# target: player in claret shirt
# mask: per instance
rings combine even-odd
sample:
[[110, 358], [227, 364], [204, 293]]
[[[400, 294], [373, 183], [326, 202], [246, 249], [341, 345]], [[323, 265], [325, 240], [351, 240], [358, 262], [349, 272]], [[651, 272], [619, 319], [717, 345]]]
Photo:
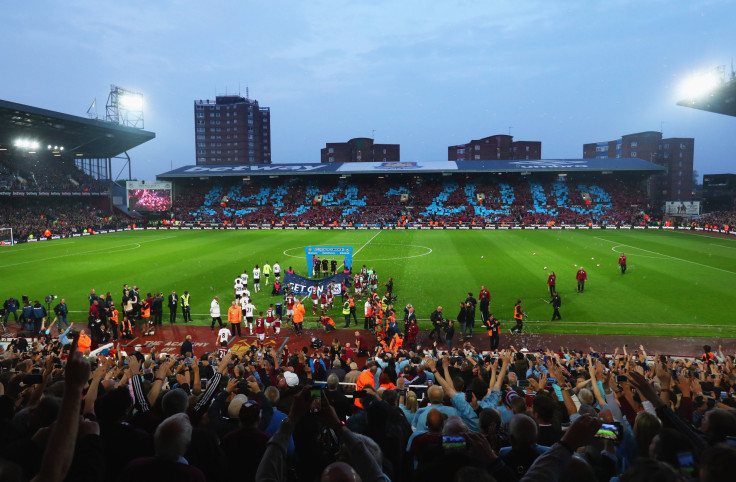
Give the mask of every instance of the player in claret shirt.
[[255, 327], [257, 342], [259, 348], [263, 348], [264, 344], [265, 337], [266, 331], [266, 319], [263, 315], [263, 312], [259, 312], [258, 316], [255, 320]]
[[295, 299], [293, 294], [290, 289], [285, 296], [286, 314], [287, 318], [287, 322], [292, 322], [294, 314]]
[[362, 278], [360, 274], [356, 274], [354, 280], [355, 299], [359, 300], [361, 299], [363, 289], [362, 284]]
[[312, 301], [313, 305], [313, 315], [317, 315], [317, 306], [319, 302], [318, 286], [312, 286], [307, 289], [310, 293], [310, 297]]
[[378, 280], [377, 273], [371, 269], [372, 271], [370, 275], [369, 274], [369, 279], [370, 287], [372, 291], [377, 291], [378, 287]]
[[320, 302], [321, 314], [323, 315], [327, 312], [328, 308], [328, 306], [327, 295], [326, 290], [321, 293], [320, 298]]
[[270, 305], [266, 312], [266, 321], [267, 325], [273, 328], [274, 335], [277, 339], [279, 338], [281, 323], [281, 319], [275, 313], [273, 304]]
[[328, 306], [328, 310], [332, 309], [334, 304], [334, 292], [335, 286], [334, 282], [331, 282], [326, 289], [327, 302]]

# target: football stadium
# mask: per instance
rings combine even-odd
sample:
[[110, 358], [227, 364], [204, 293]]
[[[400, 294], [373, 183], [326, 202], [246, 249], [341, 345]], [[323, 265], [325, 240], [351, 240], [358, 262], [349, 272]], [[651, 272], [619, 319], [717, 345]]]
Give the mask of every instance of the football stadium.
[[[485, 285], [491, 294], [489, 310], [501, 323], [501, 334], [514, 326], [514, 305], [521, 298], [526, 317], [524, 332], [605, 335], [662, 335], [692, 337], [732, 337], [736, 331], [730, 318], [732, 277], [736, 274], [735, 242], [728, 224], [710, 224], [707, 217], [672, 217], [648, 203], [647, 181], [665, 168], [634, 157], [594, 162], [588, 159], [372, 163], [283, 164], [224, 166], [187, 166], [160, 174], [155, 181], [111, 183], [112, 160], [156, 136], [148, 131], [2, 102], [3, 134], [3, 241], [0, 262], [4, 270], [25, 275], [2, 277], [0, 292], [35, 299], [50, 295], [65, 298], [80, 321], [87, 317], [85, 302], [91, 288], [119, 295], [124, 284], [139, 286], [143, 292], [190, 292], [193, 324], [210, 324], [209, 307], [214, 295], [228, 301], [233, 298], [233, 278], [270, 262], [310, 279], [306, 246], [343, 246], [352, 248], [352, 271], [365, 266], [378, 274], [382, 291], [389, 276], [393, 279], [398, 312], [411, 302], [422, 331], [431, 329], [430, 315], [440, 304], [452, 317], [460, 302]], [[563, 318], [553, 321], [548, 278], [555, 273]], [[283, 290], [276, 296], [266, 289], [252, 295], [258, 309], [282, 300]], [[584, 294], [576, 291], [576, 273], [583, 267], [589, 277]], [[44, 144], [16, 149], [13, 141], [37, 138]], [[306, 316], [306, 327], [319, 328], [318, 316]], [[627, 274], [620, 273], [619, 256], [627, 256]], [[96, 145], [100, 138], [116, 140]], [[342, 315], [336, 305], [331, 316]]]
[[[733, 356], [736, 346], [733, 287], [736, 280], [736, 243], [730, 210], [701, 214], [697, 202], [659, 204], [650, 197], [652, 183], [666, 168], [640, 158], [189, 165], [158, 174], [155, 180], [131, 180], [131, 149], [156, 138], [154, 133], [122, 123], [83, 118], [0, 100], [0, 293], [2, 309], [0, 396], [21, 409], [48, 410], [63, 395], [58, 423], [84, 416], [92, 435], [73, 429], [50, 432], [80, 457], [103, 456], [93, 469], [71, 461], [68, 480], [118, 480], [117, 471], [167, 479], [160, 470], [181, 470], [187, 459], [193, 480], [220, 480], [224, 476], [254, 480], [288, 480], [267, 476], [289, 469], [293, 480], [328, 480], [335, 455], [315, 452], [339, 444], [371, 466], [357, 469], [368, 480], [452, 480], [452, 474], [470, 470], [500, 481], [532, 480], [602, 480], [626, 470], [625, 458], [610, 467], [594, 457], [575, 470], [606, 475], [573, 479], [567, 461], [550, 467], [554, 477], [538, 475], [547, 453], [569, 454], [582, 445], [608, 450], [647, 440], [638, 424], [654, 423], [656, 437], [671, 436], [678, 444], [678, 470], [687, 473], [705, 443], [689, 424], [698, 417], [720, 417], [721, 429], [699, 426], [713, 444], [736, 437]], [[161, 457], [162, 426], [186, 441], [200, 436], [197, 454], [185, 443], [169, 460]], [[15, 457], [0, 468], [34, 475], [39, 465]], [[289, 434], [303, 416], [317, 427]], [[138, 439], [121, 458], [118, 443]], [[104, 440], [101, 445], [80, 445], [91, 436]], [[189, 424], [189, 435], [177, 432], [177, 423]], [[127, 169], [128, 180], [114, 181]], [[192, 436], [191, 423], [203, 431]]]

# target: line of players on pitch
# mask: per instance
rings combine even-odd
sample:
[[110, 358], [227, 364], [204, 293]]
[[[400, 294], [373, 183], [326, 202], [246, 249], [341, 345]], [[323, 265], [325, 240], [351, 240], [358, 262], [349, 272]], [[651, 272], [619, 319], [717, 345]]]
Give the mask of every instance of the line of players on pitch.
[[[248, 288], [249, 274], [245, 271], [234, 280], [234, 299], [228, 310], [227, 317], [233, 331], [223, 328], [217, 334], [220, 342], [227, 342], [230, 336], [242, 336], [241, 323], [247, 325], [250, 337], [255, 333], [258, 345], [262, 347], [269, 328], [275, 338], [279, 338], [283, 317], [287, 316], [287, 324], [291, 322], [298, 336], [302, 333], [305, 309], [302, 303], [291, 291], [288, 286], [284, 286], [284, 302], [271, 303], [266, 311], [258, 311], [251, 298], [251, 292]], [[365, 322], [373, 332], [380, 335], [383, 327], [383, 313], [391, 310], [391, 291], [393, 283], [386, 283], [389, 290], [382, 301], [378, 296], [378, 277], [373, 267], [369, 269], [364, 265], [360, 272], [356, 274], [352, 281], [355, 294], [350, 294], [350, 281], [346, 280], [342, 283], [343, 301], [343, 313], [348, 323], [351, 314], [357, 323], [355, 312], [355, 300], [360, 300], [365, 289], [369, 291], [370, 296], [366, 302], [365, 319], [372, 319], [371, 323]], [[311, 298], [313, 310], [312, 315], [316, 316], [319, 308], [320, 312], [319, 320], [326, 332], [336, 329], [335, 321], [326, 314], [334, 307], [335, 282], [331, 282], [320, 294], [318, 286], [309, 287], [307, 297]], [[269, 286], [269, 273], [274, 272], [274, 286], [280, 286], [281, 269], [276, 262], [272, 269], [266, 262], [262, 272], [257, 264], [253, 270], [253, 288], [256, 293], [260, 291], [261, 274], [265, 277], [265, 286]]]

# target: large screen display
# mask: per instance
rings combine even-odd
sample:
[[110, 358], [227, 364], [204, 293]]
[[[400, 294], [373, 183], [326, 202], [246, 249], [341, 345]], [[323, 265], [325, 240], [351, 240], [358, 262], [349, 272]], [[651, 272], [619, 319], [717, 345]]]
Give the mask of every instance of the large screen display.
[[140, 212], [164, 212], [170, 210], [172, 204], [171, 187], [171, 183], [164, 182], [128, 181], [126, 186], [128, 197], [128, 209]]

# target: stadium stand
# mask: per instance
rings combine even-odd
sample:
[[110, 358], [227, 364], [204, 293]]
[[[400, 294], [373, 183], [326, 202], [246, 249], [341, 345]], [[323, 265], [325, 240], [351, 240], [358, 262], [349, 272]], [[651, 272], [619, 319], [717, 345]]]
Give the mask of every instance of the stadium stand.
[[[645, 211], [650, 210], [646, 203], [646, 194], [641, 185], [609, 178], [573, 180], [540, 176], [506, 177], [502, 180], [492, 176], [428, 176], [418, 177], [358, 177], [347, 179], [312, 176], [306, 179], [292, 177], [285, 180], [260, 177], [246, 182], [219, 180], [189, 185], [184, 196], [174, 200], [174, 218], [180, 221], [251, 223], [359, 224], [395, 224], [408, 218], [416, 222], [545, 224], [550, 223], [581, 224], [593, 223], [608, 224], [641, 222]], [[408, 202], [402, 202], [402, 195], [408, 195]]]
[[0, 191], [26, 191], [49, 192], [57, 191], [72, 192], [107, 192], [107, 182], [94, 179], [76, 167], [74, 161], [42, 157], [22, 158], [3, 156], [0, 160]]

